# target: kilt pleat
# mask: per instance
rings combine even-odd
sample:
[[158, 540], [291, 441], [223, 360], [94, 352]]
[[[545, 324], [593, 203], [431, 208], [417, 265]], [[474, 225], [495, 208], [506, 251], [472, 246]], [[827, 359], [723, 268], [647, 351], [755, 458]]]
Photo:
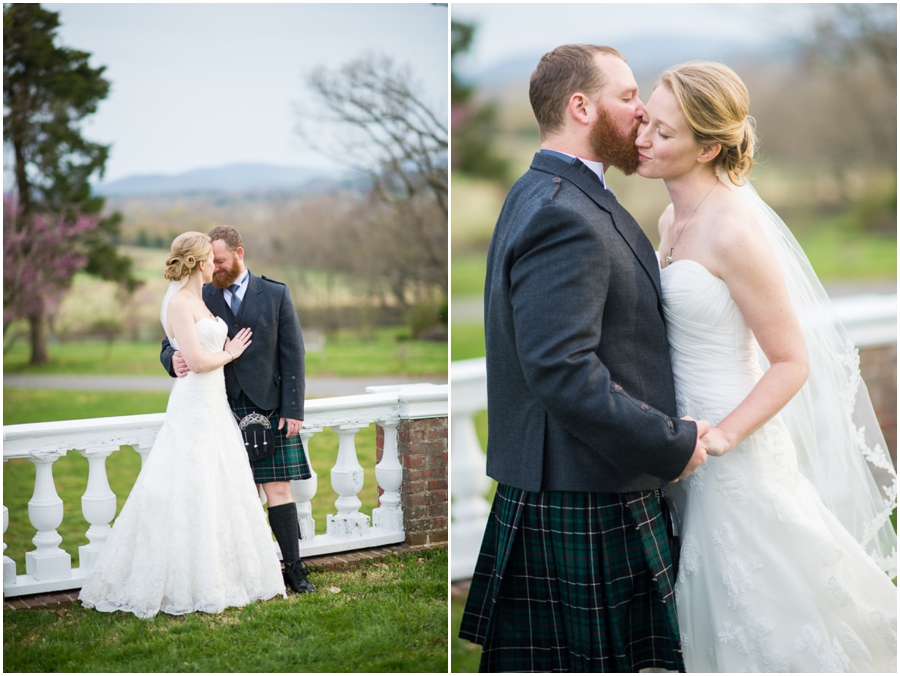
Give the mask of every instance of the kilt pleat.
[[683, 671], [674, 601], [674, 579], [665, 513], [653, 492], [618, 494], [567, 492], [528, 492], [500, 484], [496, 494], [472, 582], [459, 636], [483, 645], [481, 672], [634, 672], [647, 667]]
[[[287, 426], [280, 430], [274, 430], [276, 448], [274, 453], [267, 458], [250, 463], [252, 468], [255, 482], [259, 484], [274, 482], [307, 479], [312, 476], [309, 466], [307, 456], [302, 444], [302, 440], [299, 434], [289, 439], [285, 437]], [[268, 416], [273, 411], [261, 409], [254, 404], [245, 393], [241, 392], [236, 399], [231, 399], [229, 403], [233, 412], [241, 419], [253, 411]], [[274, 416], [277, 428], [278, 411], [276, 410]]]

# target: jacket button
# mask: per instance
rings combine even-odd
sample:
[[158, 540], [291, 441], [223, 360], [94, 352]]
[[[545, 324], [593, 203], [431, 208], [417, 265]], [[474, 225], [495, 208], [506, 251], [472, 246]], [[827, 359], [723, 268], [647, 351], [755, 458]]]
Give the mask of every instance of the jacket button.
[[645, 403], [642, 403], [641, 406], [642, 410], [647, 411], [649, 410], [649, 406]]
[[614, 391], [619, 392], [623, 391], [622, 390], [622, 388], [620, 385], [616, 384], [614, 384], [613, 387]]
[[296, 404], [297, 403], [293, 401], [291, 402], [292, 406], [295, 406]]
[[669, 428], [674, 431], [674, 425], [672, 421], [668, 419], [667, 423]]
[[291, 391], [292, 393], [296, 393], [296, 389], [292, 389]]
[[292, 376], [291, 378], [292, 380], [296, 380], [296, 376]]

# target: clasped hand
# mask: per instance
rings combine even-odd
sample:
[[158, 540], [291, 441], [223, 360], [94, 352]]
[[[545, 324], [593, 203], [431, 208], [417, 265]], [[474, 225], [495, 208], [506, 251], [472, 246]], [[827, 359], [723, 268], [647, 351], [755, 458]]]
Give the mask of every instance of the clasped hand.
[[704, 445], [708, 454], [715, 457], [720, 457], [726, 454], [732, 447], [724, 432], [718, 427], [714, 427], [699, 439]]
[[697, 420], [689, 416], [683, 416], [683, 420], [694, 421], [697, 425], [697, 439], [694, 452], [683, 472], [673, 483], [694, 473], [705, 462], [708, 456], [721, 457], [731, 450], [732, 445], [724, 432], [718, 427], [711, 427], [709, 422], [705, 420]]
[[697, 437], [694, 451], [688, 463], [681, 474], [677, 478], [673, 480], [673, 483], [693, 474], [707, 459], [707, 450], [703, 438], [710, 430], [710, 425], [708, 421], [704, 420], [695, 420], [689, 416], [685, 416], [681, 419], [695, 422], [697, 426]]

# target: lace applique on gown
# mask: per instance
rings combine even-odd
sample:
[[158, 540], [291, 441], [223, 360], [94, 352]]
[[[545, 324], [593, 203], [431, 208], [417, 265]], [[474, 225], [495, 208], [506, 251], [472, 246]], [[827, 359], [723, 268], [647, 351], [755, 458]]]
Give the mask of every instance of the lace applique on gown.
[[[84, 605], [106, 612], [124, 610], [146, 619], [162, 612], [175, 615], [199, 611], [214, 613], [285, 593], [280, 565], [245, 450], [227, 400], [222, 368], [175, 379], [162, 427], [121, 512], [78, 597]], [[195, 325], [205, 354], [220, 351], [227, 335], [227, 327], [221, 319], [204, 318]]]
[[[676, 586], [676, 602], [687, 672], [896, 672], [896, 589], [889, 578], [825, 506], [812, 485], [799, 470], [796, 452], [785, 424], [778, 415], [724, 457], [710, 457], [696, 474], [665, 489], [680, 523], [681, 563]], [[717, 424], [745, 398], [762, 374], [757, 345], [725, 283], [694, 261], [680, 260], [661, 271], [664, 304], [680, 416], [688, 415]]]

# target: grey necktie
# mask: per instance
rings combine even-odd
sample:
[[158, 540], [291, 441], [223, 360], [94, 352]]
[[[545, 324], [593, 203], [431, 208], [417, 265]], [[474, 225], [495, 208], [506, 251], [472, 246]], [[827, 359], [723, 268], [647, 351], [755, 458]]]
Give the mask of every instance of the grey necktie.
[[237, 293], [240, 286], [239, 284], [233, 284], [229, 287], [232, 293], [231, 306], [232, 311], [235, 317], [237, 317], [240, 309], [241, 301]]

